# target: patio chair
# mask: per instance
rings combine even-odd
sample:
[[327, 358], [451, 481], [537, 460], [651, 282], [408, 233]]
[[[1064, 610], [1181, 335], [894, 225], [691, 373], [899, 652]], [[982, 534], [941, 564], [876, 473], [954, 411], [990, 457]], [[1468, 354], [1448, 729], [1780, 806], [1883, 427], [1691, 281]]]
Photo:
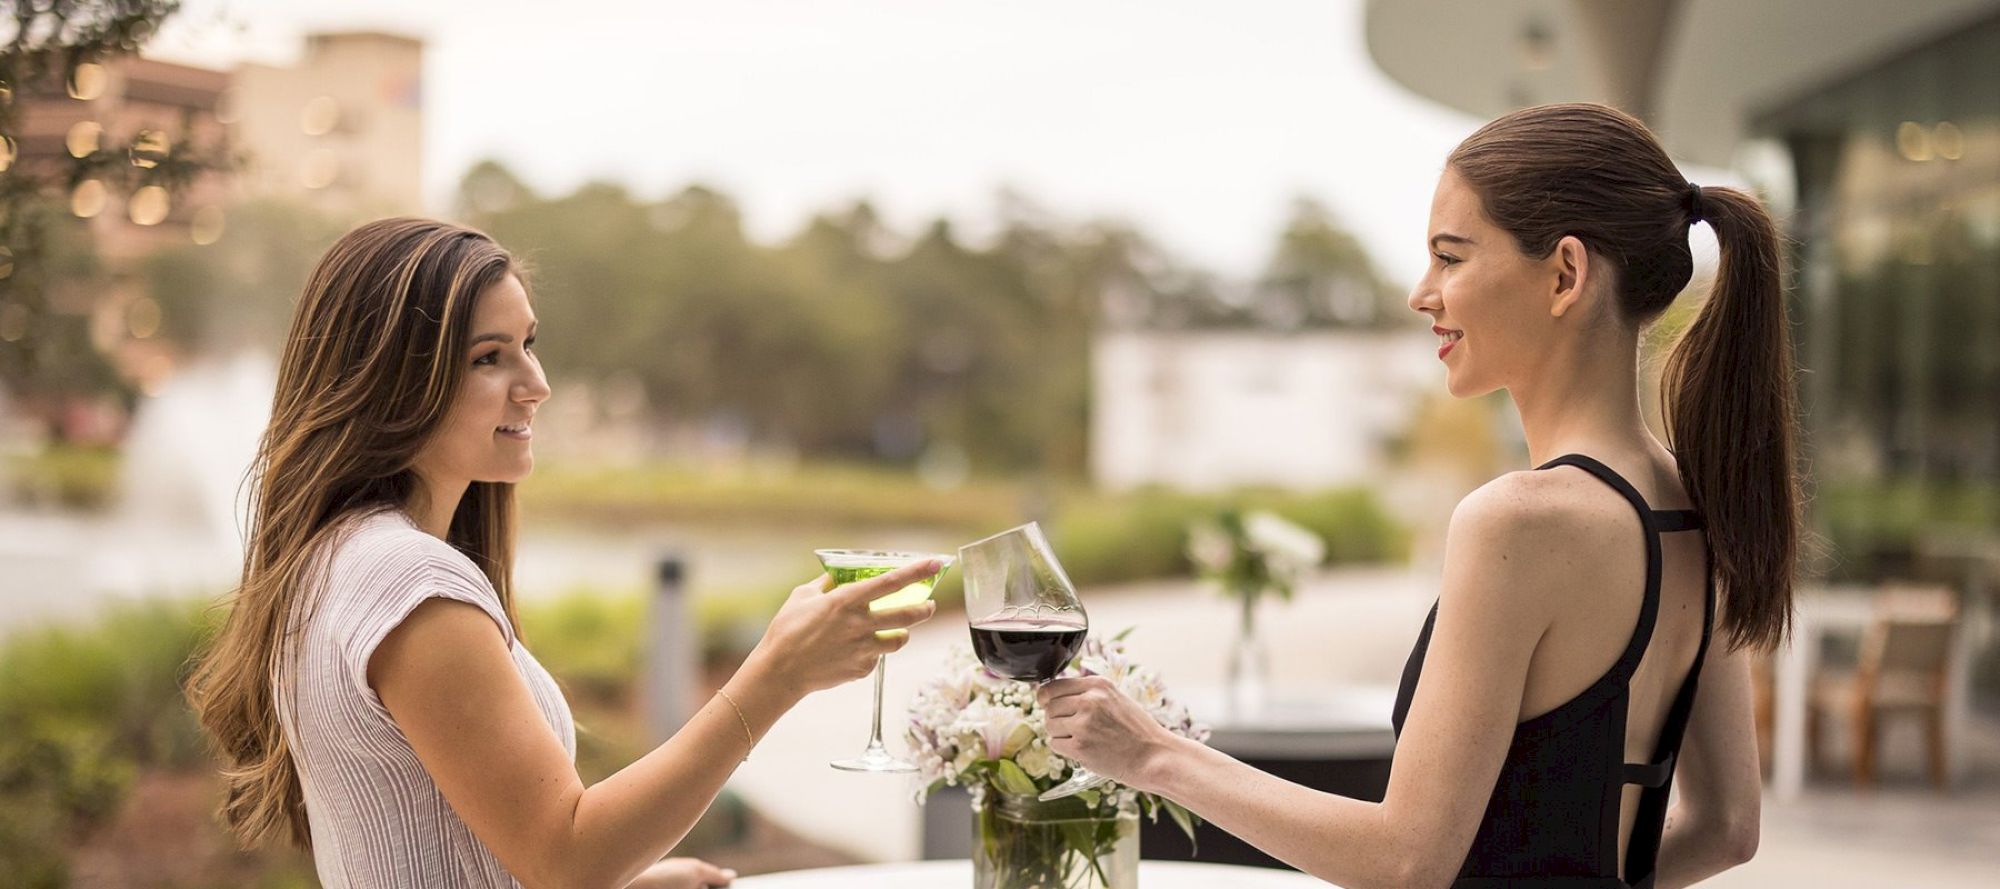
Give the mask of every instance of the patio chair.
[[1807, 730], [1811, 763], [1821, 762], [1821, 732], [1829, 714], [1847, 714], [1853, 741], [1855, 783], [1866, 787], [1875, 781], [1879, 739], [1883, 725], [1892, 718], [1913, 717], [1920, 719], [1925, 732], [1928, 776], [1940, 790], [1947, 786], [1945, 703], [1952, 641], [1959, 624], [1959, 606], [1950, 588], [1895, 586], [1885, 588], [1876, 598], [1874, 618], [1863, 636], [1855, 670], [1815, 678]]

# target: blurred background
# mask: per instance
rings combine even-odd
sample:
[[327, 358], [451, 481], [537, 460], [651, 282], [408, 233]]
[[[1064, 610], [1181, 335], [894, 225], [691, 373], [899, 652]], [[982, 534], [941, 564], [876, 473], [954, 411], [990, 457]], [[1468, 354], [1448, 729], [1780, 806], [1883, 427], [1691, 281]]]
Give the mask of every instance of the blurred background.
[[[1365, 797], [1387, 773], [1387, 695], [1435, 594], [1442, 527], [1458, 497], [1527, 459], [1507, 401], [1449, 399], [1428, 325], [1403, 302], [1423, 267], [1428, 201], [1447, 151], [1486, 119], [1530, 103], [1603, 100], [1647, 119], [1693, 181], [1755, 189], [1787, 228], [1813, 534], [1794, 641], [1760, 665], [1759, 730], [1769, 780], [1761, 854], [1718, 886], [1991, 885], [2000, 856], [2000, 234], [2000, 2], [1799, 0], [1291, 0], [1247, 4], [739, 0], [730, 4], [601, 0], [567, 4], [60, 0], [0, 5], [0, 61], [0, 878], [19, 886], [313, 886], [309, 861], [291, 852], [238, 852], [212, 817], [220, 787], [176, 687], [239, 567], [242, 477], [263, 424], [290, 309], [312, 263], [343, 230], [384, 214], [432, 214], [482, 228], [527, 261], [554, 398], [541, 414], [516, 566], [527, 642], [565, 684], [582, 726], [580, 768], [594, 781], [641, 755], [739, 661], [789, 587], [816, 574], [815, 546], [940, 549], [1032, 519], [1043, 522], [1101, 629], [1138, 626], [1131, 643], [1240, 754]], [[814, 697], [780, 724], [683, 849], [749, 872], [951, 855], [967, 831], [962, 807], [913, 804], [907, 781], [826, 769], [866, 740], [867, 690], [860, 684]], [[1326, 543], [1293, 595], [1258, 602], [1254, 632], [1188, 554], [1189, 527], [1246, 508], [1283, 516]], [[947, 610], [889, 663], [891, 739], [912, 687], [965, 634]], [[1225, 707], [1233, 636], [1253, 636], [1270, 658], [1254, 713]], [[1714, 241], [1698, 226], [1696, 283], [1648, 339], [1649, 370], [1706, 292]]]

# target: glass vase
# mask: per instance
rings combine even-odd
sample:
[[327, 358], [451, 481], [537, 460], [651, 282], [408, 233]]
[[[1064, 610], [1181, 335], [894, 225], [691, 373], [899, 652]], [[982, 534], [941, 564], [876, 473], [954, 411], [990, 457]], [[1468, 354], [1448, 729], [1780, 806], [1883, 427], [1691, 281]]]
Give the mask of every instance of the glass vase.
[[1140, 842], [1137, 800], [1129, 791], [1106, 794], [1089, 792], [1044, 803], [1032, 795], [1005, 794], [989, 787], [975, 794], [972, 805], [974, 889], [1136, 889]]
[[1254, 593], [1238, 591], [1241, 612], [1237, 635], [1230, 645], [1226, 676], [1226, 705], [1230, 719], [1243, 721], [1255, 719], [1266, 707], [1268, 692], [1269, 658], [1264, 642], [1259, 636], [1255, 620], [1257, 597]]

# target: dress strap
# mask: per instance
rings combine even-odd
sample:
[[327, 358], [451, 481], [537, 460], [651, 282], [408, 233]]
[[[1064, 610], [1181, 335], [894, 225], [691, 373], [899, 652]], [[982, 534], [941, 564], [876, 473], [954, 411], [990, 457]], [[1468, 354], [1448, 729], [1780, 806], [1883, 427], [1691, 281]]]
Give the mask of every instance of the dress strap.
[[1662, 532], [1671, 532], [1701, 530], [1705, 528], [1705, 524], [1698, 512], [1691, 510], [1657, 510], [1652, 512], [1655, 529]]
[[1636, 671], [1650, 642], [1656, 623], [1660, 595], [1663, 558], [1659, 527], [1653, 511], [1635, 487], [1614, 470], [1594, 458], [1580, 454], [1566, 454], [1537, 467], [1538, 471], [1565, 465], [1577, 467], [1590, 473], [1625, 497], [1637, 514], [1642, 527], [1646, 557], [1645, 584], [1640, 613], [1628, 646], [1605, 678], [1623, 688]]
[[1622, 784], [1634, 784], [1649, 788], [1660, 788], [1665, 786], [1672, 775], [1677, 755], [1670, 753], [1659, 761], [1648, 764], [1625, 763], [1622, 768]]
[[[1664, 780], [1659, 784], [1645, 784], [1638, 802], [1634, 828], [1625, 855], [1626, 874], [1634, 887], [1650, 887], [1656, 871], [1659, 848], [1663, 836], [1666, 812], [1670, 802], [1670, 784], [1675, 763], [1682, 746], [1713, 634], [1716, 597], [1713, 569], [1711, 565], [1704, 589], [1704, 608], [1702, 633], [1694, 664], [1682, 684], [1662, 728], [1659, 752], [1664, 766]], [[1630, 775], [1635, 767], [1627, 764], [1625, 774]]]

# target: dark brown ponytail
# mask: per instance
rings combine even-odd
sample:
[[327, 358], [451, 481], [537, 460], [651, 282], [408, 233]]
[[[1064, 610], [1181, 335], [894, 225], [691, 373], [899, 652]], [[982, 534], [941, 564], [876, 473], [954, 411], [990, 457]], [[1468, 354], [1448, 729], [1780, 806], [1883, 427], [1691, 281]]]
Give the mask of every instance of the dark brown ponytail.
[[1770, 647], [1788, 633], [1800, 527], [1794, 457], [1796, 420], [1792, 351], [1782, 289], [1778, 231], [1755, 198], [1736, 189], [1687, 184], [1653, 134], [1636, 118], [1604, 105], [1568, 104], [1532, 107], [1498, 118], [1466, 138], [1446, 164], [1480, 195], [1486, 215], [1512, 235], [1525, 256], [1546, 257], [1563, 235], [1574, 235], [1616, 268], [1622, 315], [1639, 326], [1656, 320], [1690, 281], [1693, 265], [1687, 234], [1692, 224], [1705, 221], [1714, 229], [1720, 248], [1720, 266], [1713, 291], [1670, 354], [1662, 377], [1668, 441], [1691, 499], [1704, 517], [1712, 567], [1722, 598], [1720, 622], [1734, 646]]
[[1710, 295], [1670, 353], [1663, 375], [1664, 414], [1684, 484], [1706, 521], [1706, 532], [1723, 602], [1724, 625], [1733, 645], [1775, 646], [1788, 631], [1798, 536], [1793, 357], [1782, 289], [1778, 234], [1771, 219], [1754, 197], [1732, 188], [1708, 187], [1700, 189], [1701, 214], [1717, 235], [1721, 263]]

